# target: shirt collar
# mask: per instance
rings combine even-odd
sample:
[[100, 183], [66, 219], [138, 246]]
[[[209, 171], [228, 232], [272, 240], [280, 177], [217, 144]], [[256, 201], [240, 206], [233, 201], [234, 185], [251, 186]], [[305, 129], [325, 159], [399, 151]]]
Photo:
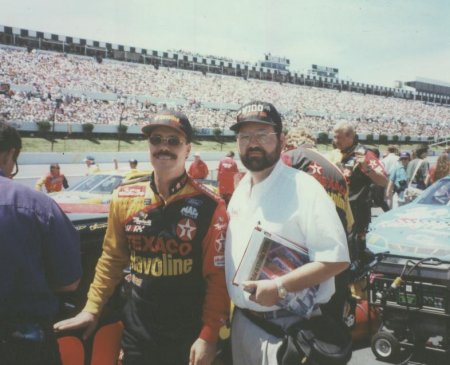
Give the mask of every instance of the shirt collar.
[[263, 192], [269, 189], [272, 184], [277, 178], [277, 177], [281, 172], [284, 166], [284, 163], [279, 159], [275, 166], [269, 175], [262, 181], [252, 186], [251, 177], [249, 173], [249, 178], [247, 181], [249, 192], [249, 194], [252, 190], [252, 193]]
[[344, 160], [353, 154], [353, 153], [356, 149], [359, 144], [356, 142], [354, 142], [351, 146], [346, 149], [342, 150], [341, 152], [342, 160]]
[[[169, 194], [172, 195], [176, 193], [182, 189], [186, 184], [188, 180], [188, 176], [185, 170], [182, 175], [180, 177], [176, 178], [169, 188]], [[154, 170], [150, 176], [150, 186], [154, 192], [158, 193], [158, 189], [157, 189], [154, 177]]]

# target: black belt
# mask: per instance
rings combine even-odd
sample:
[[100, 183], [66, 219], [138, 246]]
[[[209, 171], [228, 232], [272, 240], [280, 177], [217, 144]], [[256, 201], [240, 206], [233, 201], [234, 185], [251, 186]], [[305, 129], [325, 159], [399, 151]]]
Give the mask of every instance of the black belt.
[[244, 314], [260, 318], [267, 320], [269, 320], [288, 317], [295, 316], [295, 314], [287, 310], [283, 309], [281, 309], [273, 311], [269, 311], [261, 312], [255, 311], [245, 308], [239, 308]]

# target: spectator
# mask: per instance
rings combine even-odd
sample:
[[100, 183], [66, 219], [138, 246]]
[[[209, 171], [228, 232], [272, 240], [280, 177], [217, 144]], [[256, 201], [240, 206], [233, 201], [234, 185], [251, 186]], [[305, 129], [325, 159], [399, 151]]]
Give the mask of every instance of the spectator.
[[196, 179], [206, 179], [208, 175], [209, 172], [208, 167], [204, 161], [201, 158], [200, 154], [198, 152], [194, 154], [194, 160], [191, 164], [188, 171], [188, 174], [191, 178]]
[[[383, 211], [384, 212], [386, 212], [390, 210], [390, 204], [385, 199], [386, 195], [386, 191], [387, 185], [386, 187], [371, 183], [370, 188], [370, 198], [372, 202], [372, 206], [376, 207], [380, 207]], [[375, 155], [377, 159], [380, 159], [380, 152], [378, 148], [371, 148], [371, 150]], [[394, 156], [397, 158], [398, 160], [398, 156]], [[388, 173], [387, 176], [388, 178]]]
[[95, 159], [93, 156], [89, 155], [84, 159], [85, 165], [86, 163], [87, 170], [86, 175], [91, 175], [96, 173], [100, 171], [99, 165], [95, 163]]
[[[154, 66], [123, 62], [104, 62], [100, 65], [94, 60], [74, 55], [50, 54], [39, 51], [28, 53], [24, 50], [12, 49], [0, 49], [0, 66], [4, 76], [4, 82], [16, 85], [33, 85], [33, 93], [21, 92], [8, 96], [0, 95], [0, 111], [8, 112], [11, 120], [51, 120], [54, 110], [54, 102], [46, 97], [50, 92], [53, 100], [63, 98], [63, 103], [56, 116], [56, 122], [113, 124], [118, 122], [117, 116], [123, 111], [123, 119], [131, 123], [142, 124], [156, 112], [157, 106], [151, 103], [152, 98], [162, 99], [169, 103], [180, 99], [186, 101], [179, 109], [193, 119], [197, 128], [211, 128], [224, 127], [212, 121], [227, 120], [227, 104], [239, 104], [241, 100], [271, 98], [283, 109], [287, 128], [303, 127], [313, 132], [331, 132], [336, 121], [344, 117], [357, 124], [360, 133], [439, 137], [450, 135], [450, 108], [435, 103], [391, 97], [334, 90], [330, 89], [251, 79], [246, 80], [220, 75], [195, 73], [181, 70], [162, 68], [155, 70]], [[124, 94], [136, 95], [140, 98], [122, 99]], [[116, 94], [118, 101], [110, 101], [110, 93]], [[203, 106], [207, 104], [212, 105], [210, 109]]]
[[129, 162], [130, 169], [132, 172], [136, 172], [137, 171], [137, 167], [138, 163], [137, 159], [130, 159]]
[[404, 193], [408, 183], [407, 173], [406, 172], [408, 164], [410, 160], [410, 154], [407, 152], [401, 152], [397, 166], [393, 170], [389, 177], [389, 181], [388, 186], [386, 190], [387, 197], [392, 198], [392, 208], [395, 208], [404, 203]]
[[218, 178], [217, 176], [218, 183], [219, 193], [226, 203], [228, 203], [234, 190], [234, 178], [237, 172], [240, 172], [234, 159], [234, 153], [235, 152], [231, 151], [226, 154], [226, 157], [219, 162], [218, 171]]
[[407, 167], [407, 171], [408, 183], [411, 183], [412, 187], [423, 190], [426, 188], [425, 180], [429, 170], [429, 162], [425, 160], [428, 154], [428, 145], [418, 145], [415, 150], [415, 158], [409, 163]]
[[390, 175], [391, 171], [392, 170], [397, 167], [398, 162], [399, 160], [398, 151], [398, 147], [394, 145], [390, 145], [387, 149], [388, 153], [381, 161], [388, 176]]
[[427, 176], [425, 183], [426, 186], [430, 185], [434, 183], [444, 177], [450, 174], [450, 164], [449, 157], [448, 153], [444, 153], [439, 156], [437, 160], [436, 165], [431, 167]]
[[58, 163], [54, 163], [50, 165], [50, 171], [47, 175], [43, 177], [38, 180], [35, 186], [35, 190], [40, 191], [45, 187], [45, 191], [48, 193], [57, 192], [61, 191], [63, 188], [66, 189], [69, 187], [66, 177], [60, 173], [60, 167]]
[[[334, 276], [347, 268], [349, 259], [345, 233], [334, 206], [323, 188], [315, 179], [301, 171], [289, 168], [279, 160], [284, 140], [281, 117], [273, 105], [265, 102], [256, 101], [245, 105], [239, 111], [236, 123], [231, 127], [237, 134], [238, 147], [242, 163], [249, 171], [240, 182], [231, 199], [228, 209], [230, 220], [225, 243], [226, 251], [225, 260], [228, 290], [235, 306], [231, 332], [233, 365], [277, 364], [277, 352], [282, 343], [282, 339], [267, 332], [258, 323], [275, 324], [284, 328], [298, 321], [319, 313], [315, 309], [319, 304], [327, 302], [334, 293]], [[304, 244], [309, 249], [311, 261], [293, 269], [288, 273], [272, 279], [244, 282], [238, 286], [233, 285], [233, 279], [253, 231], [257, 225], [271, 234], [279, 235], [294, 243]], [[302, 309], [297, 314], [287, 309], [287, 301], [298, 294]]]

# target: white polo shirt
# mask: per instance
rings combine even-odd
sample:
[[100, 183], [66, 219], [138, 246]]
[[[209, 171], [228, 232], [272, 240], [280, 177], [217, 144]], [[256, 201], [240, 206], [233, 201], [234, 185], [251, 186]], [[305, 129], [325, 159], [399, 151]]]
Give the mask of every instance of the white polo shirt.
[[[246, 174], [239, 184], [233, 195], [228, 207], [230, 219], [227, 232], [225, 248], [225, 259], [226, 279], [229, 293], [232, 300], [238, 307], [259, 311], [269, 311], [279, 309], [275, 306], [269, 307], [261, 306], [249, 300], [249, 294], [231, 283], [243, 255], [253, 229], [259, 224], [268, 232], [277, 234], [291, 241], [300, 243], [309, 248], [310, 261], [339, 262], [349, 262], [349, 256], [346, 236], [336, 211], [334, 204], [320, 184], [314, 178], [303, 172], [286, 166], [280, 160], [271, 173], [266, 179], [252, 187], [250, 173]], [[334, 293], [334, 277], [321, 283], [316, 295], [316, 303], [326, 303]]]

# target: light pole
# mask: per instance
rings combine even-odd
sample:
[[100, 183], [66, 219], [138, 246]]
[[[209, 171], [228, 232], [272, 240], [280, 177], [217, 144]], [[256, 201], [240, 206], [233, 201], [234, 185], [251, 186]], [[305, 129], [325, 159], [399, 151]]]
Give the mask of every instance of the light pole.
[[54, 150], [54, 144], [55, 134], [54, 136], [55, 130], [55, 123], [56, 113], [57, 111], [60, 107], [62, 100], [63, 99], [58, 98], [54, 101], [56, 102], [55, 107], [53, 112], [52, 123], [52, 127], [51, 146], [51, 152], [55, 151]]
[[123, 116], [123, 114], [125, 110], [125, 103], [122, 101], [121, 103], [122, 107], [119, 120], [118, 133], [118, 152], [120, 152], [120, 148], [121, 134], [122, 133], [121, 131]]
[[223, 144], [225, 141], [225, 128], [227, 119], [230, 115], [232, 112], [232, 110], [228, 110], [227, 112], [226, 110], [224, 117], [222, 127], [222, 137], [221, 150], [222, 152]]

